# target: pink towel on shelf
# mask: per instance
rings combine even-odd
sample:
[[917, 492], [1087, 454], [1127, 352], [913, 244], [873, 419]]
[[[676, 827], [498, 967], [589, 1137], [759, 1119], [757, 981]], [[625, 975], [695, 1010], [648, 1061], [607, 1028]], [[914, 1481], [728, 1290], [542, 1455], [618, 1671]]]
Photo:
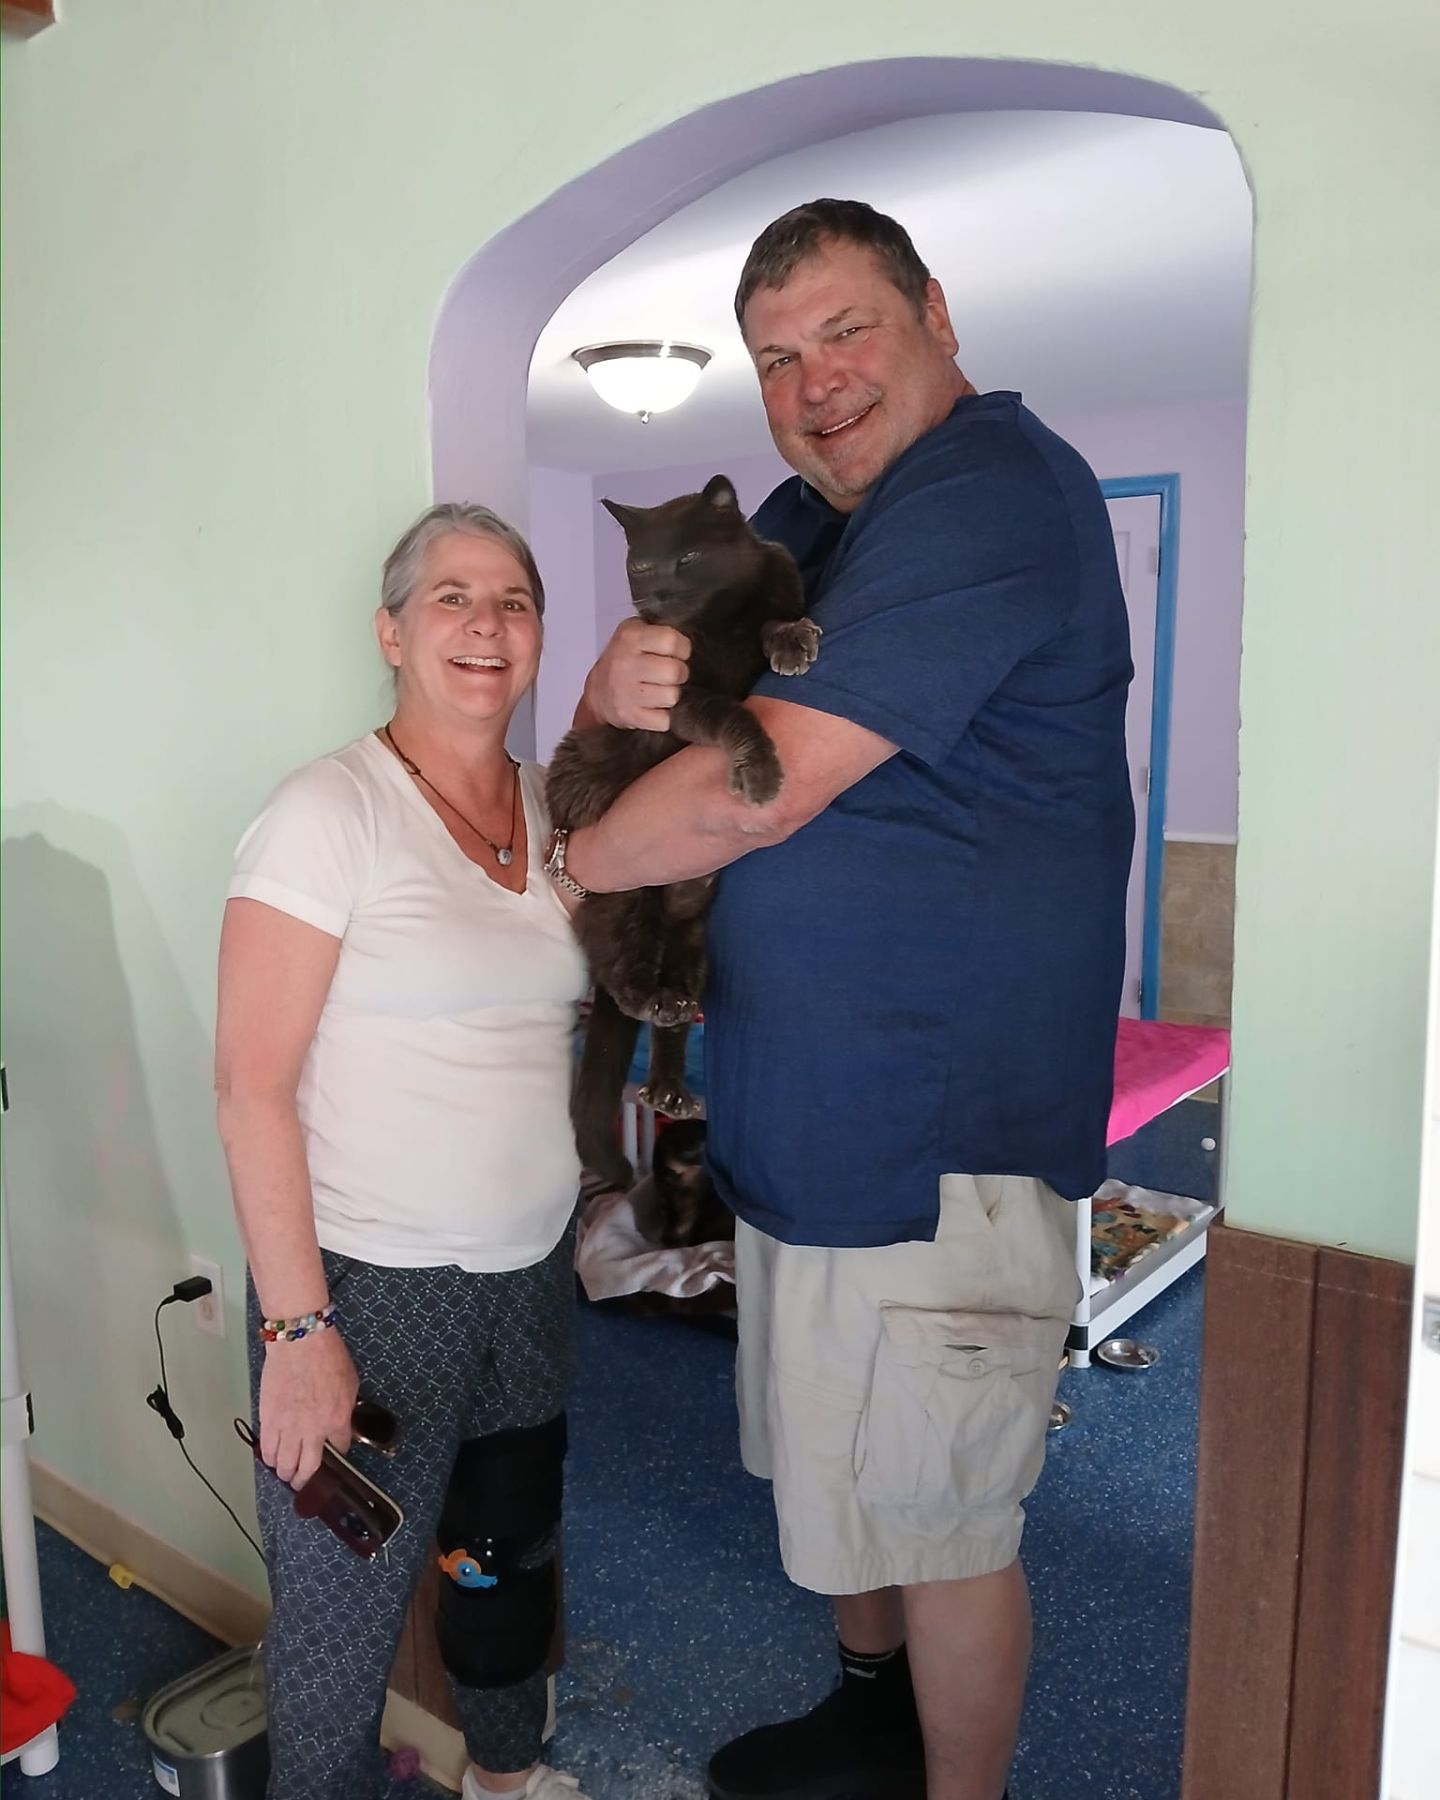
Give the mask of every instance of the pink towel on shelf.
[[1226, 1028], [1185, 1025], [1121, 1017], [1117, 1033], [1114, 1094], [1106, 1142], [1112, 1145], [1133, 1134], [1168, 1108], [1204, 1088], [1230, 1067], [1230, 1032]]

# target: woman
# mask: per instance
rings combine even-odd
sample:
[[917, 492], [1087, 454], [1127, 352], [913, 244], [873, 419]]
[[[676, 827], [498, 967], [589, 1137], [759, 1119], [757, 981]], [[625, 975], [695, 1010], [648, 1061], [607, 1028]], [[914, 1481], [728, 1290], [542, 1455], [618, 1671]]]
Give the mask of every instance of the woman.
[[[412, 1591], [437, 1536], [444, 1559], [436, 1628], [472, 1759], [463, 1794], [576, 1798], [576, 1782], [538, 1763], [557, 1593], [554, 1554], [573, 1343], [572, 1217], [579, 1175], [567, 1113], [572, 1023], [587, 977], [561, 901], [539, 866], [546, 830], [541, 771], [506, 754], [506, 729], [538, 670], [544, 594], [529, 546], [505, 523], [478, 505], [432, 507], [402, 538], [385, 565], [376, 633], [396, 683], [389, 724], [286, 779], [240, 842], [222, 933], [217, 1044], [218, 1117], [251, 1274], [252, 1375], [259, 1425], [258, 1507], [275, 1606], [265, 1649], [273, 1800], [357, 1800], [384, 1790], [378, 1731], [389, 1671]], [[351, 1459], [407, 1516], [385, 1551], [368, 1561], [291, 1505], [330, 1445], [348, 1453], [357, 1395], [388, 1409], [399, 1428], [389, 1455], [357, 1446]]]

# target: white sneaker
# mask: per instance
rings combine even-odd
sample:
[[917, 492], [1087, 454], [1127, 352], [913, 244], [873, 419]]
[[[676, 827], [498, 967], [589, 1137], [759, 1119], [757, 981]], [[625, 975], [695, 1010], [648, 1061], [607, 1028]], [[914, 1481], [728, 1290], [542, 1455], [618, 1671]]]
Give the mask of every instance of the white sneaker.
[[[522, 1789], [514, 1790], [515, 1800], [591, 1800], [579, 1788], [578, 1779], [560, 1772], [544, 1764], [539, 1764], [531, 1773]], [[461, 1791], [462, 1800], [481, 1800], [484, 1793], [472, 1768], [467, 1768]]]

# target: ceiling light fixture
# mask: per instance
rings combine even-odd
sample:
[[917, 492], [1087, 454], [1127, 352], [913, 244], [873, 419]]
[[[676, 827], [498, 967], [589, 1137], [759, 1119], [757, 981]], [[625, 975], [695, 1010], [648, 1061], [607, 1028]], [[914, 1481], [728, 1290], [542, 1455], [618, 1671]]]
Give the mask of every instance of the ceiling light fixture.
[[665, 340], [641, 340], [594, 345], [571, 352], [573, 358], [584, 370], [599, 398], [619, 411], [636, 414], [644, 424], [656, 413], [673, 410], [691, 395], [712, 353], [696, 346]]

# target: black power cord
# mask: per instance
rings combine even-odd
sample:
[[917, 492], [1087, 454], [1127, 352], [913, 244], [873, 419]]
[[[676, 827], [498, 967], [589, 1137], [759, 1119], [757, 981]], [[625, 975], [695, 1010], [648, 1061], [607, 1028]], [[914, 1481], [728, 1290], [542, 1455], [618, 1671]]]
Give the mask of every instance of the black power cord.
[[160, 1383], [147, 1397], [147, 1405], [163, 1419], [189, 1467], [229, 1516], [263, 1562], [263, 1551], [233, 1509], [194, 1462], [184, 1443], [185, 1427], [170, 1402], [163, 1341], [160, 1326], [160, 1315], [166, 1306], [179, 1302], [191, 1303], [211, 1293], [213, 1284], [205, 1276], [194, 1276], [177, 1283], [170, 1294], [161, 1301], [155, 1311], [154, 1324], [160, 1371]]

